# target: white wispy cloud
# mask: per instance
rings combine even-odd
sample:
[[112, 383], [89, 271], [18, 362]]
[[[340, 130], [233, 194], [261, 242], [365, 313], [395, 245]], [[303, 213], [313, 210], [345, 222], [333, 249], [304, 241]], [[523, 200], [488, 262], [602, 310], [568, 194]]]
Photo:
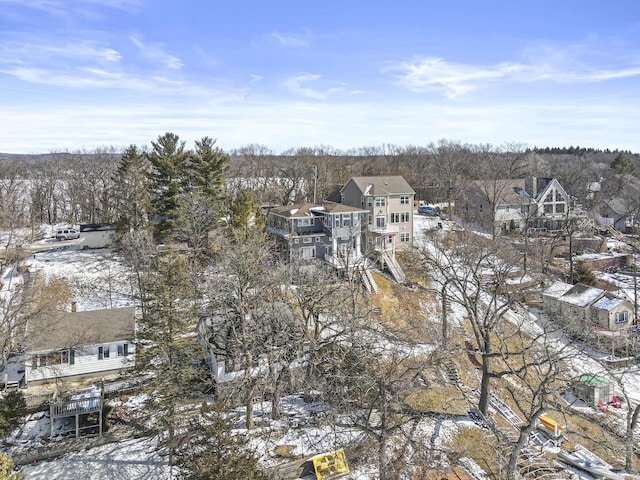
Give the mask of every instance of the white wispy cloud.
[[162, 45], [156, 43], [154, 44], [147, 44], [143, 42], [138, 38], [132, 35], [129, 40], [136, 46], [144, 57], [150, 60], [158, 62], [162, 64], [167, 68], [177, 70], [182, 68], [184, 64], [181, 59], [166, 52], [165, 51]]
[[[346, 91], [347, 84], [340, 82], [334, 82], [319, 89], [318, 83], [324, 76], [316, 74], [305, 73], [286, 78], [281, 84], [292, 93], [308, 98], [319, 100], [325, 100], [332, 94]], [[359, 93], [356, 91], [352, 91], [348, 93]]]
[[[0, 7], [7, 9], [34, 10], [43, 12], [55, 17], [84, 16], [97, 16], [97, 9], [105, 8], [131, 12], [137, 11], [142, 7], [143, 0], [26, 0], [0, 0]], [[0, 13], [4, 9], [0, 8]]]
[[504, 62], [492, 65], [475, 65], [449, 62], [439, 57], [417, 57], [411, 60], [388, 65], [382, 70], [394, 74], [399, 84], [413, 92], [441, 91], [448, 97], [455, 97], [486, 86], [511, 82], [524, 83], [547, 81], [562, 83], [574, 83], [599, 82], [640, 76], [640, 65], [631, 65], [614, 68], [600, 68], [581, 65], [576, 62], [572, 65], [556, 64], [555, 59], [548, 57], [538, 62], [527, 63], [519, 62]]
[[271, 40], [277, 42], [279, 45], [290, 48], [305, 48], [310, 46], [310, 42], [308, 38], [308, 35], [286, 34], [275, 31], [267, 35], [266, 37]]

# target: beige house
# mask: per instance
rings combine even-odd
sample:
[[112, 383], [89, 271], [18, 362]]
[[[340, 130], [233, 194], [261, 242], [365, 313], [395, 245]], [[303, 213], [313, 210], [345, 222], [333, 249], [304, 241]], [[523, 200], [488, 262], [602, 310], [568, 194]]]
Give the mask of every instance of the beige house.
[[632, 303], [625, 299], [619, 298], [610, 294], [606, 294], [592, 305], [591, 312], [591, 318], [593, 323], [596, 328], [601, 328], [609, 330], [617, 330], [629, 328], [633, 322], [633, 315], [634, 307]]
[[347, 205], [364, 209], [368, 212], [364, 234], [364, 246], [367, 251], [385, 251], [395, 255], [396, 249], [401, 250], [409, 249], [413, 244], [413, 209], [415, 192], [402, 176], [373, 176], [371, 177], [352, 177], [340, 191], [341, 203]]

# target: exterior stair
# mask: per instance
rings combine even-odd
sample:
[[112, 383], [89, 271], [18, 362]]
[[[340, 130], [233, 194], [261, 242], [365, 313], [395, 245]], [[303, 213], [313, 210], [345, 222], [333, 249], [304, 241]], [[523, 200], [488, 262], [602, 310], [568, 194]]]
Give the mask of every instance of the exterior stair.
[[361, 277], [367, 291], [371, 295], [376, 295], [380, 293], [379, 289], [369, 269], [365, 266], [360, 267]]
[[395, 281], [399, 283], [406, 283], [406, 276], [396, 259], [390, 254], [386, 251], [381, 251], [381, 258], [387, 269], [391, 274]]

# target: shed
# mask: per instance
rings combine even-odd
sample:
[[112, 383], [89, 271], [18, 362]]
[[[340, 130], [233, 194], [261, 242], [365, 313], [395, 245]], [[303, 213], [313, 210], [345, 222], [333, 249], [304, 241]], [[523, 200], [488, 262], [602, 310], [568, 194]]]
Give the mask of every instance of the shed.
[[597, 407], [600, 400], [605, 403], [609, 402], [614, 394], [613, 384], [605, 377], [592, 374], [584, 374], [573, 380], [573, 388], [577, 397], [585, 402], [590, 406]]
[[107, 248], [113, 244], [115, 236], [115, 225], [109, 224], [80, 224], [80, 231], [81, 237], [80, 244], [81, 248], [88, 249]]

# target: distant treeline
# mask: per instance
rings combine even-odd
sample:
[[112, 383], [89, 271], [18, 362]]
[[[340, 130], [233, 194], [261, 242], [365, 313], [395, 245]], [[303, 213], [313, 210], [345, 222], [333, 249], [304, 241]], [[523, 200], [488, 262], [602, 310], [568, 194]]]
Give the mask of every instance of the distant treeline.
[[[307, 201], [328, 199], [339, 200], [338, 189], [353, 176], [401, 175], [416, 189], [416, 198], [428, 202], [450, 202], [459, 190], [473, 180], [484, 178], [513, 178], [531, 175], [558, 178], [570, 195], [583, 204], [588, 200], [588, 185], [623, 173], [633, 175], [640, 171], [640, 155], [628, 151], [573, 147], [528, 148], [519, 144], [492, 145], [484, 144], [465, 144], [453, 141], [443, 140], [423, 146], [399, 146], [387, 144], [344, 151], [328, 146], [293, 148], [277, 154], [264, 145], [251, 144], [228, 152], [229, 160], [225, 174], [224, 195], [233, 199], [240, 189], [251, 189], [259, 201], [265, 204], [282, 204]], [[55, 152], [37, 155], [0, 154], [0, 223], [18, 225], [32, 225], [40, 223], [108, 223], [118, 220], [118, 208], [113, 201], [113, 192], [117, 189], [115, 173], [121, 161], [123, 152], [115, 148], [105, 148], [90, 152]], [[624, 173], [611, 168], [614, 160], [624, 158], [628, 167]]]

